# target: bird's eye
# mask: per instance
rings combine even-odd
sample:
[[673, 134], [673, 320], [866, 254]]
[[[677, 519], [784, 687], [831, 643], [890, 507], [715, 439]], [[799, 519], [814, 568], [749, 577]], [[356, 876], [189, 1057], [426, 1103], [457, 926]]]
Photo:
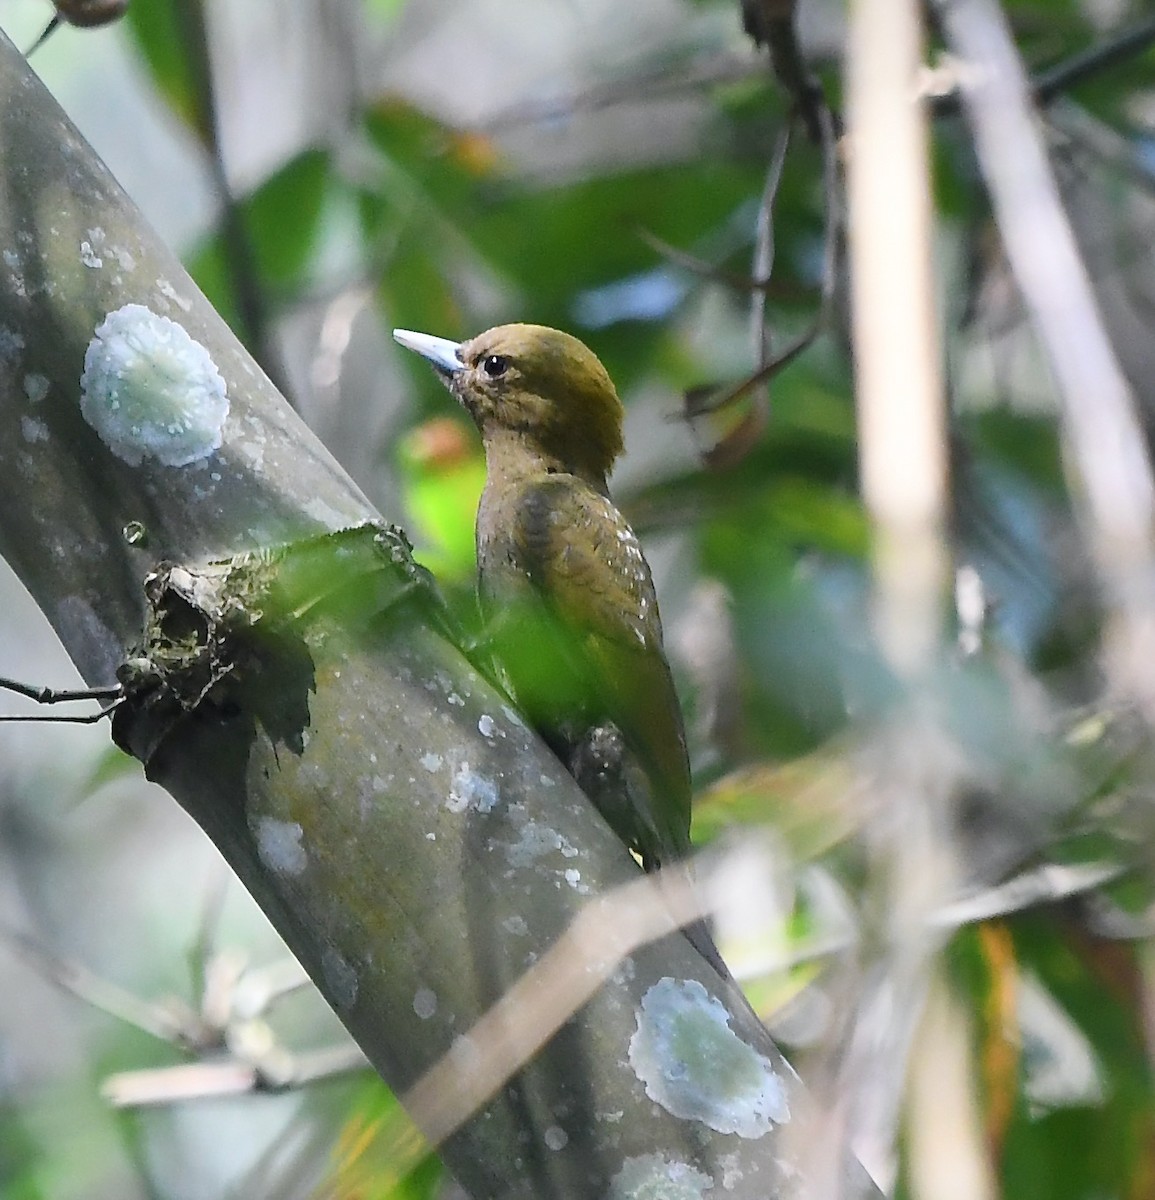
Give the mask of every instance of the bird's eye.
[[501, 355], [492, 354], [485, 357], [481, 365], [485, 374], [491, 378], [497, 378], [505, 374], [509, 365], [508, 359]]

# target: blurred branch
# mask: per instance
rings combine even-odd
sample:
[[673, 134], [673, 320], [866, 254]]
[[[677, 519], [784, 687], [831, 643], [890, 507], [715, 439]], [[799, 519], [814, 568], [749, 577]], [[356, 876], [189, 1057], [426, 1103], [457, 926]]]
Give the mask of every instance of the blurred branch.
[[976, 1069], [974, 1015], [952, 987], [946, 971], [938, 971], [932, 983], [910, 1058], [909, 1101], [906, 1106], [904, 1125], [910, 1194], [925, 1200], [948, 1200], [958, 1196], [971, 1200], [997, 1200], [1001, 1193], [988, 1147], [980, 1105], [980, 1087]]
[[41, 977], [62, 991], [105, 1013], [161, 1040], [173, 1043], [180, 1043], [181, 1017], [173, 1009], [143, 1001], [130, 992], [98, 976], [81, 965], [63, 959], [45, 948], [28, 935], [0, 925], [0, 937], [34, 967]]
[[925, 685], [940, 650], [949, 565], [946, 541], [949, 455], [932, 264], [932, 211], [927, 113], [916, 92], [923, 40], [919, 0], [856, 0], [850, 10], [846, 75], [849, 245], [853, 347], [861, 493], [872, 527], [873, 625], [883, 655], [891, 670], [914, 686], [907, 708], [893, 712], [877, 740], [871, 817], [864, 834], [870, 858], [869, 912], [875, 915], [865, 937], [877, 952], [865, 963], [860, 995], [847, 1014], [843, 1057], [833, 1066], [849, 1126], [848, 1136], [876, 1180], [888, 1192], [897, 1170], [898, 1135], [914, 1038], [922, 1021], [940, 937], [929, 928], [928, 917], [953, 891], [958, 870], [951, 838], [951, 805], [959, 769], [956, 752], [934, 718]]
[[849, 226], [862, 497], [875, 528], [876, 615], [880, 640], [892, 665], [904, 672], [916, 671], [932, 656], [939, 639], [941, 602], [946, 589], [947, 560], [943, 538], [947, 507], [948, 450], [930, 245], [932, 223], [925, 111], [915, 99], [914, 83], [921, 59], [921, 33], [911, 4], [860, 0], [852, 11], [848, 90], [851, 125], [848, 174]]
[[1155, 16], [1140, 22], [1116, 35], [1073, 55], [1052, 67], [1036, 73], [1031, 80], [1031, 89], [1037, 102], [1046, 106], [1055, 97], [1102, 72], [1144, 52], [1155, 44]]
[[1155, 703], [1155, 682], [1147, 668], [1155, 642], [1150, 589], [1155, 490], [1140, 423], [1130, 391], [1101, 320], [1088, 275], [1060, 199], [1033, 110], [1030, 85], [1001, 10], [992, 0], [935, 0], [952, 52], [977, 69], [964, 73], [962, 97], [1011, 267], [1057, 380], [1065, 436], [1077, 482], [1076, 499], [1117, 621], [1108, 635], [1110, 665], [1116, 684]]
[[[790, 141], [791, 126], [788, 122], [780, 132], [767, 172], [757, 215], [751, 273], [753, 279], [770, 279], [775, 259], [774, 212]], [[754, 288], [751, 298], [751, 325], [757, 362], [762, 366], [769, 360], [771, 349], [771, 337], [766, 320], [767, 297], [765, 288]]]
[[[1072, 88], [1144, 52], [1155, 43], [1155, 18], [1149, 18], [1097, 44], [1076, 53], [1049, 68], [1043, 69], [1028, 78], [1028, 89], [1039, 106], [1048, 106]], [[948, 67], [949, 88], [933, 96], [931, 103], [935, 116], [953, 114], [963, 102], [962, 92], [965, 82], [958, 73]], [[949, 6], [937, 1], [934, 5], [936, 24], [946, 26], [945, 9]]]
[[1057, 97], [1043, 111], [1043, 117], [1055, 134], [1061, 149], [1076, 148], [1088, 154], [1148, 192], [1155, 193], [1155, 168], [1142, 140], [1124, 135], [1106, 122], [1099, 119], [1075, 102], [1065, 97]]
[[817, 145], [822, 139], [822, 113], [827, 107], [820, 84], [805, 59], [798, 41], [795, 24], [796, 0], [741, 0], [744, 28], [756, 44], [768, 46], [773, 74], [790, 98], [812, 141]]
[[[684, 865], [652, 873], [622, 886], [584, 906], [568, 929], [522, 977], [508, 987], [501, 999], [464, 1034], [465, 1047], [459, 1042], [403, 1096], [403, 1103], [434, 1146], [442, 1143], [554, 1035], [558, 1029], [602, 987], [624, 959], [641, 947], [702, 919], [711, 909], [705, 898], [712, 888], [708, 879], [696, 890]], [[467, 1078], [462, 1077], [461, 1064], [466, 1047], [471, 1067]]]
[[528, 125], [565, 120], [579, 115], [593, 113], [622, 104], [651, 101], [700, 91], [706, 88], [743, 81], [761, 75], [765, 68], [760, 56], [727, 51], [697, 56], [688, 62], [664, 63], [655, 68], [639, 70], [625, 78], [599, 83], [571, 94], [539, 100], [522, 101], [478, 123], [472, 132], [488, 135], [500, 134]]
[[1093, 892], [1125, 875], [1128, 868], [1113, 862], [1072, 865], [1049, 863], [1025, 872], [997, 886], [952, 901], [937, 910], [930, 919], [935, 926], [951, 929], [964, 925], [1007, 915], [1040, 905], [1050, 904]]
[[243, 210], [233, 193], [224, 159], [206, 10], [204, 0], [183, 0], [172, 7], [180, 26], [184, 57], [189, 69], [195, 108], [195, 127], [207, 154], [210, 173], [220, 210], [220, 234], [223, 246], [222, 265], [230, 283], [241, 327], [238, 333], [283, 396], [291, 397], [282, 368], [281, 356], [272, 335], [266, 298]]
[[108, 1077], [101, 1086], [101, 1094], [114, 1108], [133, 1108], [184, 1103], [265, 1091], [291, 1090], [355, 1071], [364, 1070], [370, 1065], [361, 1049], [351, 1042], [346, 1045], [288, 1054], [278, 1060], [276, 1069], [235, 1058], [145, 1070], [118, 1072]]

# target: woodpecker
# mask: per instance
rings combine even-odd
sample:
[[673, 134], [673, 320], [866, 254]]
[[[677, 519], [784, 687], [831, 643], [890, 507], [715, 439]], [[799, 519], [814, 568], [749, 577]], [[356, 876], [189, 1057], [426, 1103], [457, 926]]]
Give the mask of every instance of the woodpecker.
[[478, 426], [486, 456], [486, 478], [476, 520], [478, 593], [498, 676], [530, 720], [648, 872], [686, 855], [690, 848], [691, 782], [682, 715], [666, 656], [653, 578], [637, 537], [611, 499], [606, 479], [623, 446], [621, 401], [604, 366], [584, 344], [567, 333], [537, 325], [509, 323], [462, 343], [404, 330], [393, 331], [397, 342], [427, 359]]

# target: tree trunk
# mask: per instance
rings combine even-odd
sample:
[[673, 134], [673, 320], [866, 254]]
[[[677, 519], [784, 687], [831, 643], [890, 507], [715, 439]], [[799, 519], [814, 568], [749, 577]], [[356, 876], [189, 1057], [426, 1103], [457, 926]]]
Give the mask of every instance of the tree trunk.
[[[44, 610], [85, 677], [94, 685], [123, 680], [127, 698], [115, 715], [115, 736], [207, 831], [390, 1086], [402, 1094], [450, 1050], [464, 1088], [482, 1047], [469, 1040], [469, 1029], [562, 934], [587, 902], [638, 876], [634, 863], [558, 762], [441, 632], [436, 601], [397, 530], [387, 526], [261, 373], [14, 50], [0, 37], [2, 196], [0, 200], [0, 549]], [[680, 1195], [772, 1196], [792, 1173], [782, 1127], [805, 1106], [793, 1075], [736, 989], [716, 975], [681, 935], [640, 947], [441, 1147], [449, 1167], [474, 1197]]]

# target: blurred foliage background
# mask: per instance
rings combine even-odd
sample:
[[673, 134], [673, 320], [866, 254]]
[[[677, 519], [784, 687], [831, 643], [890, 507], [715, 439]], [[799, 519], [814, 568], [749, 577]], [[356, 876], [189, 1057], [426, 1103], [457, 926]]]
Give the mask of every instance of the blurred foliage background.
[[[762, 834], [766, 848], [752, 872], [738, 870], [720, 934], [736, 971], [809, 1082], [827, 1097], [847, 1085], [856, 1016], [887, 941], [876, 844], [885, 823], [887, 768], [916, 747], [943, 803], [959, 879], [958, 903], [941, 916], [942, 980], [962, 1018], [984, 1156], [998, 1194], [1027, 1199], [1155, 1195], [1150, 756], [1145, 720], [1104, 690], [1098, 646], [1103, 612], [1090, 556], [1072, 511], [1050, 376], [1008, 271], [966, 129], [949, 97], [937, 104], [933, 131], [935, 250], [951, 419], [951, 546], [961, 601], [916, 719], [870, 633], [869, 525], [858, 498], [854, 392], [841, 268], [821, 337], [726, 418], [739, 430], [684, 419], [686, 390], [733, 385], [760, 362], [762, 327], [751, 288], [767, 174], [792, 108], [731, 0], [574, 0], [562, 6], [511, 0], [133, 0], [124, 21], [97, 30], [61, 29], [32, 60], [68, 112], [281, 388], [386, 516], [402, 524], [452, 600], [467, 611], [472, 591], [472, 519], [483, 468], [474, 435], [429, 371], [390, 342], [394, 325], [458, 338], [510, 319], [569, 328], [601, 355], [627, 403], [627, 451], [613, 484], [654, 565], [671, 652], [687, 708], [698, 787], [696, 840], [720, 845]], [[113, 1108], [101, 1094], [116, 1073], [264, 1054], [340, 1044], [343, 1032], [315, 994], [297, 987], [265, 1009], [267, 976], [287, 953], [193, 824], [94, 728], [22, 726], [0, 729], [0, 1196], [16, 1198], [421, 1197], [451, 1194], [452, 1184], [408, 1140], [393, 1100], [366, 1072], [273, 1093], [172, 1099], [170, 1075], [145, 1081], [162, 1103]], [[1138, 0], [1007, 0], [1019, 50], [1038, 82], [1052, 158], [1104, 316], [1149, 432], [1155, 425], [1155, 33]], [[773, 205], [773, 274], [762, 291], [773, 350], [786, 346], [819, 316], [829, 208], [821, 150], [796, 128]], [[5, 574], [0, 671], [62, 687], [73, 677], [44, 620]], [[798, 39], [836, 112], [842, 103], [843, 7], [832, 0], [802, 0]], [[921, 1005], [897, 1026], [877, 1110], [900, 1109], [908, 1055], [926, 1051]], [[900, 1194], [933, 1194], [903, 1138], [866, 1156]], [[0, 22], [17, 44], [29, 46], [51, 13], [42, 0], [4, 0]], [[1063, 69], [1142, 20], [1147, 37], [1078, 73]], [[732, 462], [703, 465], [720, 436]]]

